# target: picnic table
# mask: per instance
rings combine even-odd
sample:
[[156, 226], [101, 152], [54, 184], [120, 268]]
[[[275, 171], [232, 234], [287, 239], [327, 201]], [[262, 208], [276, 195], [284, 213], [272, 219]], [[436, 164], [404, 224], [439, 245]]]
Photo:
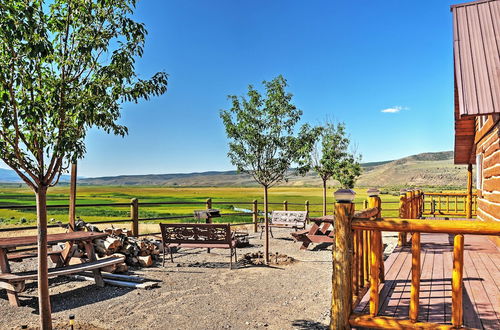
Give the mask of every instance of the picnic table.
[[[106, 237], [107, 233], [77, 231], [79, 232], [72, 232], [47, 235], [47, 242], [49, 246], [62, 242], [66, 243], [63, 250], [57, 251], [53, 249], [49, 249], [48, 254], [56, 264], [56, 267], [49, 269], [49, 277], [78, 273], [87, 270], [92, 270], [97, 286], [104, 286], [104, 282], [100, 270], [102, 268], [116, 263], [123, 262], [123, 258], [110, 258], [97, 260], [93, 245], [93, 240]], [[24, 284], [26, 280], [37, 280], [37, 272], [33, 271], [18, 273], [12, 273], [9, 263], [10, 260], [20, 260], [37, 256], [37, 252], [29, 249], [18, 249], [22, 247], [32, 246], [37, 244], [37, 235], [33, 236], [27, 236], [0, 238], [0, 289], [6, 289], [8, 298], [11, 305], [15, 306], [19, 306], [18, 293], [24, 291]], [[81, 242], [84, 246], [89, 262], [76, 265], [68, 265], [71, 258], [72, 245]]]
[[292, 233], [291, 234], [295, 241], [303, 242], [300, 249], [307, 249], [311, 243], [333, 243], [333, 233], [334, 215], [326, 215], [328, 216], [316, 217], [312, 217], [308, 219], [312, 222], [312, 226], [308, 229]]

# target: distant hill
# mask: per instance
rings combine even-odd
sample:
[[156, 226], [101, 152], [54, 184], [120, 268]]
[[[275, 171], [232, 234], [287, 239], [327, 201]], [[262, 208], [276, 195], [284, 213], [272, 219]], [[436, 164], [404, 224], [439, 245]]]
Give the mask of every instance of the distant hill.
[[[435, 186], [464, 187], [466, 183], [466, 166], [453, 165], [453, 151], [424, 153], [390, 161], [373, 162], [363, 164], [363, 174], [358, 181], [357, 186], [404, 186], [408, 185], [419, 186]], [[100, 185], [152, 185], [175, 186], [257, 186], [250, 176], [233, 171], [207, 172], [182, 174], [125, 175], [109, 177], [88, 178], [80, 179], [79, 184]], [[303, 177], [299, 176], [292, 176], [288, 182], [280, 184], [286, 186], [311, 186], [320, 184], [320, 180], [313, 172]]]
[[[366, 163], [362, 164], [363, 172], [356, 185], [363, 187], [374, 186], [386, 187], [405, 186], [434, 186], [465, 187], [466, 181], [466, 166], [453, 164], [453, 151], [418, 154], [395, 160]], [[89, 178], [79, 178], [79, 184], [96, 185], [147, 185], [182, 186], [256, 186], [255, 182], [249, 175], [238, 173], [234, 171], [208, 171], [210, 172], [169, 174], [129, 175]], [[319, 178], [313, 172], [305, 176], [292, 176], [289, 181], [280, 185], [287, 186], [315, 186], [321, 183]], [[0, 169], [0, 183], [20, 183], [21, 181], [13, 170]], [[69, 181], [69, 176], [63, 176], [61, 182]]]

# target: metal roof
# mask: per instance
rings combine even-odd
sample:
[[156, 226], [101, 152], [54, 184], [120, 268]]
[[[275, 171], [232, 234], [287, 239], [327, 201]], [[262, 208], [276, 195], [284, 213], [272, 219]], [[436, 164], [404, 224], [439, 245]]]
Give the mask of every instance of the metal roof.
[[474, 140], [476, 127], [475, 122], [475, 116], [500, 113], [500, 0], [483, 0], [465, 3], [450, 6], [453, 14], [453, 20], [455, 79], [455, 164], [475, 164], [474, 154], [475, 150]]
[[473, 116], [500, 113], [500, 0], [483, 0], [455, 5], [450, 8], [453, 13], [454, 53], [456, 92], [458, 96], [458, 104], [459, 116]]

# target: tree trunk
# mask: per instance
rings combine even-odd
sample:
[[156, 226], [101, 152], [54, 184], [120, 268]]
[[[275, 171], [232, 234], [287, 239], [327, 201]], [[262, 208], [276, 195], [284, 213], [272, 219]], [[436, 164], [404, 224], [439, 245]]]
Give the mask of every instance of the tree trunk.
[[38, 251], [38, 292], [40, 321], [40, 328], [44, 330], [48, 330], [52, 329], [51, 311], [48, 284], [48, 273], [47, 250], [47, 217], [46, 196], [48, 187], [41, 185], [36, 193], [37, 213], [38, 241], [37, 239]]
[[265, 263], [269, 265], [269, 228], [268, 207], [268, 186], [264, 186], [264, 209], [265, 229]]
[[322, 177], [323, 185], [323, 216], [326, 216], [327, 214], [327, 180], [323, 178]]

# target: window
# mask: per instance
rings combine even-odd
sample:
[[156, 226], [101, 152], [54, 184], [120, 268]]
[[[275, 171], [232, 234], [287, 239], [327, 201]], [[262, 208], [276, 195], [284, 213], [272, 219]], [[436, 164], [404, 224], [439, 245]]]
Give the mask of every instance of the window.
[[477, 154], [476, 157], [476, 189], [481, 190], [482, 190], [483, 178], [483, 154]]

